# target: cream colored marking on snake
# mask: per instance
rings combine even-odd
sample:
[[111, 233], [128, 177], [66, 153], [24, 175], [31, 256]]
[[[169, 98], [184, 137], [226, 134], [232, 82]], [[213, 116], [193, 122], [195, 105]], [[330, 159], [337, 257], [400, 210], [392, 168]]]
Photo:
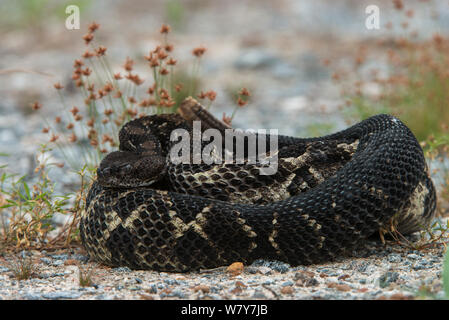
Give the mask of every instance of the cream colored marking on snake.
[[[248, 203], [253, 203], [263, 198], [268, 199], [272, 202], [283, 200], [290, 197], [290, 193], [287, 191], [289, 186], [294, 178], [296, 174], [292, 173], [282, 183], [276, 182], [272, 184], [269, 188], [260, 188], [260, 190], [256, 196], [251, 198]], [[229, 196], [230, 202], [242, 202], [242, 198], [241, 194], [237, 193], [230, 193]]]
[[310, 153], [306, 151], [306, 152], [301, 155], [298, 157], [290, 157], [281, 159], [283, 160], [283, 161], [288, 163], [295, 169], [300, 168], [306, 164], [307, 164], [308, 161], [310, 161]]
[[[171, 223], [177, 229], [173, 233], [175, 238], [177, 239], [183, 236], [188, 229], [192, 227], [195, 232], [205, 240], [207, 241], [210, 246], [214, 248], [215, 244], [208, 237], [206, 233], [202, 229], [207, 222], [207, 218], [203, 214], [211, 211], [210, 210], [214, 205], [209, 205], [204, 208], [201, 212], [196, 215], [194, 220], [186, 224], [181, 219], [176, 216], [178, 214], [174, 211], [170, 209], [169, 214], [172, 219]], [[222, 258], [222, 253], [218, 251], [218, 256], [217, 260], [227, 261]]]
[[[105, 212], [105, 217], [108, 222], [107, 225], [107, 229], [104, 230], [103, 238], [108, 240], [110, 233], [114, 230], [123, 222], [125, 227], [130, 226], [133, 221], [138, 218], [139, 212], [146, 207], [146, 204], [143, 204], [133, 211], [130, 216], [128, 216], [124, 222], [116, 212], [112, 210], [108, 212]], [[120, 199], [125, 197], [129, 194], [134, 192], [133, 189], [125, 192], [110, 205], [112, 209], [120, 200]], [[128, 219], [131, 219], [129, 223], [128, 224]]]
[[355, 152], [357, 148], [359, 143], [359, 139], [358, 139], [353, 142], [349, 144], [347, 143], [341, 143], [337, 145], [337, 148], [343, 149], [345, 151], [351, 154]]
[[110, 235], [110, 231], [111, 232], [117, 228], [122, 222], [122, 220], [119, 216], [115, 211], [111, 211], [107, 213], [105, 213], [109, 216], [107, 218], [109, 222], [107, 225], [107, 227], [103, 232], [103, 238], [105, 239], [109, 239]]
[[314, 167], [310, 167], [308, 170], [312, 175], [317, 183], [320, 184], [323, 182], [324, 182], [325, 179], [321, 173], [313, 168]]
[[414, 190], [410, 198], [410, 206], [406, 211], [402, 212], [400, 216], [394, 217], [393, 220], [397, 222], [401, 221], [405, 221], [409, 219], [412, 220], [419, 220], [419, 217], [423, 215], [425, 210], [425, 205], [424, 207], [425, 199], [430, 191], [421, 181]]
[[301, 189], [306, 189], [308, 186], [308, 184], [304, 181], [300, 186]]
[[[272, 202], [283, 200], [291, 196], [287, 190], [294, 178], [296, 174], [292, 173], [282, 183], [276, 182], [268, 188], [266, 188], [266, 192], [259, 191], [256, 196], [249, 198], [244, 197], [242, 193], [237, 192], [229, 193], [228, 196], [230, 202], [239, 203], [253, 203], [263, 198], [267, 198]], [[211, 178], [213, 174], [222, 175], [219, 171], [222, 166], [216, 166], [209, 170], [197, 173], [191, 174], [192, 177], [201, 184], [206, 183], [214, 184], [216, 182]], [[200, 177], [206, 177], [206, 180], [201, 180]]]
[[124, 227], [127, 228], [134, 228], [133, 223], [135, 220], [140, 218], [140, 213], [142, 213], [147, 206], [146, 204], [143, 204], [139, 206], [134, 210], [132, 212], [125, 220], [123, 224]]
[[319, 239], [320, 242], [318, 243], [317, 247], [321, 249], [323, 246], [326, 239], [324, 236], [320, 236]]
[[[246, 224], [246, 220], [241, 218], [237, 218], [237, 222], [241, 225], [242, 225], [242, 230], [246, 232], [248, 237], [251, 238], [257, 237], [257, 234], [252, 230], [251, 226], [250, 226]], [[239, 213], [238, 213], [239, 215], [241, 214]]]
[[175, 239], [182, 237], [185, 233], [185, 232], [191, 228], [199, 235], [206, 240], [209, 240], [207, 235], [202, 228], [207, 220], [206, 219], [203, 214], [210, 211], [210, 206], [206, 206], [201, 212], [196, 215], [194, 220], [190, 221], [189, 223], [185, 223], [183, 220], [178, 217], [176, 211], [170, 210], [169, 214], [172, 219], [171, 221], [172, 225], [176, 228], [173, 232]]
[[318, 223], [317, 223], [315, 219], [308, 219], [308, 225], [313, 228], [315, 232], [318, 232], [321, 228], [322, 226]]
[[384, 191], [381, 189], [376, 189], [375, 187], [371, 187], [370, 190], [372, 194], [377, 194], [380, 198], [383, 194], [384, 196]]
[[278, 214], [276, 211], [273, 215], [272, 226], [273, 224], [273, 229], [268, 239], [273, 248], [275, 249], [278, 254], [280, 254], [279, 246], [278, 245], [275, 240], [275, 237], [276, 239], [278, 233], [277, 229], [277, 225], [278, 221], [277, 222]]
[[[246, 224], [246, 220], [240, 217], [241, 213], [238, 211], [236, 211], [238, 218], [237, 217], [237, 222], [242, 226], [242, 230], [246, 232], [248, 238], [253, 238], [257, 237], [257, 236], [256, 232], [253, 231], [250, 225]], [[253, 251], [257, 246], [256, 242], [252, 241], [251, 242], [249, 248], [249, 252]]]

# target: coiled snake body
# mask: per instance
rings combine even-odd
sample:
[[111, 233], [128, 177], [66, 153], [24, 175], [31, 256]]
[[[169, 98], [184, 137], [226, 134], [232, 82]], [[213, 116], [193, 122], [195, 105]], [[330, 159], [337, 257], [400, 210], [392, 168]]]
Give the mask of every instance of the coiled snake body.
[[[113, 266], [127, 266], [133, 269], [147, 269], [182, 272], [226, 265], [236, 261], [247, 263], [259, 258], [281, 260], [293, 265], [317, 263], [330, 260], [354, 249], [365, 239], [379, 231], [394, 228], [403, 234], [415, 232], [428, 225], [435, 213], [436, 196], [421, 147], [412, 133], [401, 121], [391, 115], [378, 115], [365, 120], [341, 132], [318, 138], [303, 139], [279, 136], [279, 169], [274, 176], [260, 176], [257, 165], [213, 165], [175, 165], [166, 160], [170, 145], [169, 140], [171, 130], [181, 127], [189, 128], [189, 122], [177, 114], [148, 116], [129, 122], [120, 131], [120, 150], [107, 155], [98, 169], [98, 180], [91, 186], [85, 210], [81, 214], [80, 231], [83, 244], [90, 256], [105, 264]], [[204, 123], [223, 129], [225, 125], [215, 120]], [[192, 98], [184, 103], [183, 107], [198, 106]]]

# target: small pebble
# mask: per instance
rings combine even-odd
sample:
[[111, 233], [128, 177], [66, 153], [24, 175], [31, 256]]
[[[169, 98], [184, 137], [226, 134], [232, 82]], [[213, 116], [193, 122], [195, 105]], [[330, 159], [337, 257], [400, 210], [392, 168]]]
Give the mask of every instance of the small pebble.
[[283, 288], [282, 286], [281, 293], [284, 294], [293, 294], [294, 290], [292, 286], [284, 286]]
[[346, 292], [351, 290], [351, 287], [349, 285], [345, 284], [334, 283], [330, 283], [326, 286], [329, 288], [333, 288], [340, 291]]
[[42, 297], [46, 299], [58, 300], [59, 299], [76, 299], [80, 297], [83, 293], [78, 291], [57, 291], [59, 292], [54, 292], [46, 293], [42, 294]]
[[387, 272], [380, 276], [379, 279], [379, 285], [381, 288], [385, 288], [389, 286], [392, 283], [397, 281], [399, 277], [399, 274], [396, 272]]
[[267, 299], [266, 295], [261, 291], [260, 290], [256, 290], [253, 295], [252, 297], [256, 299]]
[[193, 291], [196, 292], [201, 291], [203, 293], [209, 293], [210, 291], [210, 287], [206, 285], [198, 285], [193, 288]]
[[232, 264], [227, 268], [227, 272], [234, 276], [236, 276], [242, 273], [244, 268], [243, 263], [239, 262], [236, 262]]

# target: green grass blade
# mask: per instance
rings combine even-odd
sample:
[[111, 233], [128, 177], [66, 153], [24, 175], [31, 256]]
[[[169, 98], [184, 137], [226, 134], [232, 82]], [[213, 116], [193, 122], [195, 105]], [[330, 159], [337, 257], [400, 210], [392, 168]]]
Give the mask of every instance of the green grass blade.
[[30, 190], [28, 185], [24, 180], [23, 182], [23, 186], [25, 190], [27, 198], [27, 199], [31, 199], [31, 195]]
[[446, 252], [444, 260], [443, 271], [443, 287], [445, 294], [446, 299], [449, 299], [449, 249], [447, 249]]

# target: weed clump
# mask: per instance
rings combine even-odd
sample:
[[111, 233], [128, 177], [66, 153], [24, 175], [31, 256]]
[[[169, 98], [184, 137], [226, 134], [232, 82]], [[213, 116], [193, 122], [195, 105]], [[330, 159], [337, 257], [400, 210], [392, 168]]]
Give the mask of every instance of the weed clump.
[[[336, 68], [332, 79], [340, 86], [342, 96], [345, 102], [342, 108], [348, 119], [358, 121], [379, 113], [393, 114], [402, 120], [413, 132], [421, 144], [429, 161], [432, 174], [438, 177], [439, 203], [437, 207], [442, 215], [447, 215], [449, 211], [447, 204], [449, 200], [449, 167], [448, 162], [449, 152], [449, 110], [448, 106], [449, 96], [449, 38], [437, 33], [428, 38], [420, 39], [416, 31], [409, 31], [413, 23], [414, 11], [407, 8], [405, 2], [396, 1], [394, 6], [400, 15], [404, 16], [405, 22], [401, 24], [402, 32], [400, 36], [392, 35], [374, 43], [364, 43], [356, 49], [352, 61], [352, 65], [348, 68]], [[393, 29], [393, 23], [386, 23], [386, 29]]]
[[[159, 31], [162, 38], [161, 42], [153, 49], [143, 56], [143, 60], [150, 69], [151, 80], [143, 79], [135, 69], [135, 60], [127, 56], [122, 66], [122, 71], [113, 71], [107, 56], [107, 47], [97, 44], [95, 34], [100, 27], [98, 23], [93, 23], [88, 26], [88, 31], [83, 37], [87, 49], [73, 64], [72, 81], [83, 97], [83, 105], [69, 106], [64, 99], [64, 86], [58, 82], [53, 85], [60, 97], [63, 108], [62, 114], [57, 116], [51, 121], [47, 121], [43, 131], [49, 135], [49, 142], [57, 147], [63, 154], [65, 160], [72, 169], [78, 170], [83, 164], [87, 164], [89, 168], [97, 167], [103, 156], [118, 147], [118, 132], [123, 124], [135, 118], [153, 114], [169, 113], [176, 112], [180, 104], [189, 96], [195, 96], [200, 99], [207, 99], [206, 107], [209, 109], [218, 95], [214, 90], [200, 91], [199, 73], [201, 61], [208, 50], [203, 46], [196, 47], [191, 51], [193, 60], [191, 74], [177, 69], [178, 61], [174, 56], [175, 46], [168, 40], [172, 28], [168, 25], [162, 25]], [[240, 108], [246, 104], [249, 92], [243, 88], [236, 103]], [[40, 111], [43, 106], [37, 101], [31, 106], [33, 110]], [[228, 121], [233, 118], [234, 114], [230, 117], [223, 117]]]
[[13, 261], [8, 264], [8, 267], [12, 272], [14, 276], [17, 280], [27, 280], [35, 276], [36, 276], [36, 266], [33, 261], [31, 257], [25, 257], [27, 256], [21, 254], [20, 256]]
[[[51, 120], [43, 118], [44, 125], [42, 132], [48, 135], [48, 142], [41, 146], [41, 150], [37, 158], [38, 165], [34, 173], [38, 180], [31, 185], [29, 177], [6, 173], [6, 168], [2, 167], [5, 171], [0, 178], [0, 243], [2, 247], [27, 248], [42, 248], [52, 246], [68, 246], [73, 242], [79, 242], [78, 229], [79, 216], [85, 206], [88, 187], [96, 176], [96, 168], [104, 156], [118, 147], [118, 132], [125, 123], [133, 119], [147, 115], [176, 112], [181, 103], [189, 96], [207, 100], [206, 106], [208, 110], [218, 95], [214, 90], [200, 91], [201, 82], [199, 77], [200, 63], [207, 51], [204, 46], [199, 46], [191, 50], [193, 62], [191, 74], [183, 70], [177, 70], [178, 61], [173, 54], [176, 47], [169, 41], [170, 25], [162, 25], [159, 31], [162, 39], [158, 45], [142, 57], [150, 72], [151, 80], [144, 79], [135, 69], [135, 60], [129, 57], [124, 60], [120, 70], [113, 70], [107, 56], [108, 48], [97, 43], [95, 35], [101, 27], [93, 21], [88, 27], [88, 31], [82, 38], [87, 48], [81, 56], [74, 60], [71, 80], [75, 88], [82, 94], [82, 103], [70, 106], [65, 99], [65, 86], [59, 82], [52, 84], [61, 101], [62, 111]], [[67, 168], [77, 173], [80, 179], [79, 189], [74, 192], [61, 195], [55, 193], [55, 182], [49, 178], [48, 172], [54, 166]], [[239, 94], [234, 112], [230, 118], [223, 114], [223, 121], [230, 124], [237, 108], [245, 106], [250, 92], [243, 88]], [[69, 216], [68, 222], [56, 233], [51, 219], [57, 213]], [[62, 154], [64, 162], [49, 161], [48, 155], [55, 149]], [[30, 107], [32, 111], [40, 114], [44, 106], [36, 100]]]

